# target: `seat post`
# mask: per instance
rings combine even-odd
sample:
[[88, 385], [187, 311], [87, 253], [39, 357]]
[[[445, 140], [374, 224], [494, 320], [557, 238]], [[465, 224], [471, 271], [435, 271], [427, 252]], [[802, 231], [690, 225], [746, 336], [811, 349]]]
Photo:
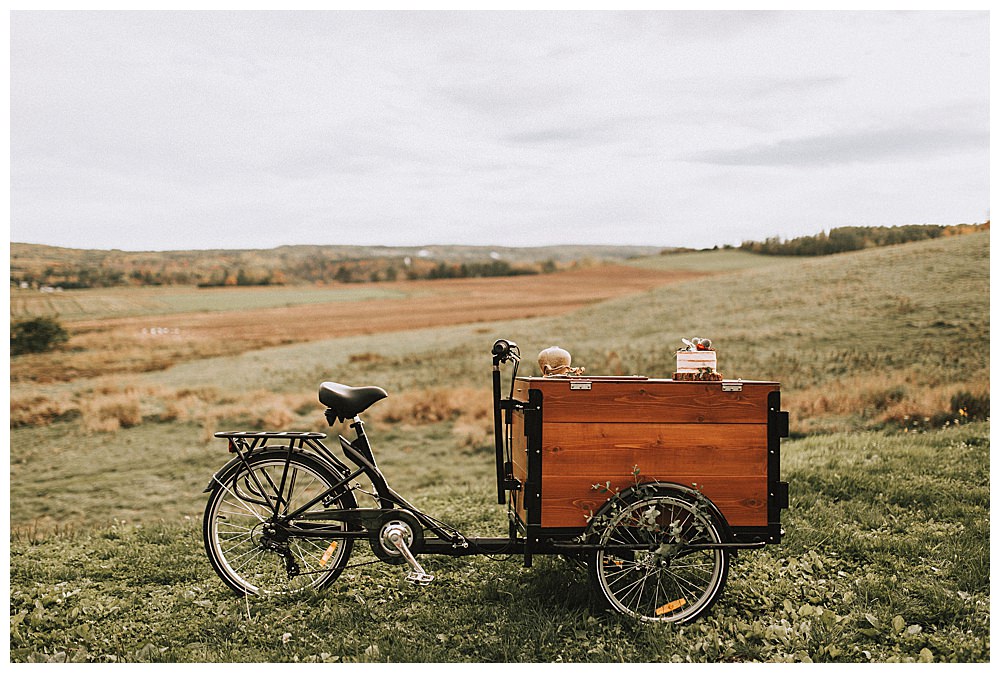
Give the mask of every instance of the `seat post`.
[[372, 466], [377, 466], [370, 443], [364, 430], [364, 424], [359, 415], [355, 415], [349, 428], [355, 430], [357, 437], [355, 441], [351, 444], [357, 450], [370, 462]]

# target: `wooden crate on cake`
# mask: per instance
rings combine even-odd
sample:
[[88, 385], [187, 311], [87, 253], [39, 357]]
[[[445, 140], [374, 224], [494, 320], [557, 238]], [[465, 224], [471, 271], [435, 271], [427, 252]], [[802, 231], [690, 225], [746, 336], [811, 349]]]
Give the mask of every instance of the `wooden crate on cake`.
[[622, 490], [635, 484], [634, 469], [638, 466], [640, 480], [694, 485], [716, 504], [739, 539], [758, 539], [775, 542], [780, 538], [780, 509], [787, 506], [787, 486], [779, 480], [778, 438], [787, 435], [787, 414], [780, 412], [780, 384], [759, 381], [680, 381], [634, 377], [517, 377], [512, 396], [515, 401], [511, 419], [513, 476], [523, 484], [521, 490], [513, 492], [512, 507], [517, 524], [531, 535], [563, 536], [578, 533], [587, 526], [587, 517], [602, 506], [609, 496], [593, 488], [596, 483]]

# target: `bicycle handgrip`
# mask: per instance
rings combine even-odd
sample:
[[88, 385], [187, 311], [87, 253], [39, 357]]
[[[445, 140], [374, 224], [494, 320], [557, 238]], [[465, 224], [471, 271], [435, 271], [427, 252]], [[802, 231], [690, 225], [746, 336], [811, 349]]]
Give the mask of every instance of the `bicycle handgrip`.
[[510, 352], [511, 347], [516, 347], [516, 343], [503, 339], [499, 339], [494, 344], [492, 350], [492, 354], [498, 356], [503, 356]]

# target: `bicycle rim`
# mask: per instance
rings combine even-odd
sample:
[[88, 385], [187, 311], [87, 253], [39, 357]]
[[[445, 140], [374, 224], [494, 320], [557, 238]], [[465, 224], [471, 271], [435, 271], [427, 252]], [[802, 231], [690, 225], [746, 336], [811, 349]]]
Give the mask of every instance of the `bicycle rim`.
[[[719, 549], [689, 549], [684, 545], [722, 542], [722, 535], [713, 517], [685, 499], [667, 495], [647, 497], [628, 504], [614, 514], [599, 538], [599, 543], [607, 547], [596, 552], [593, 574], [598, 590], [615, 610], [645, 621], [687, 622], [696, 618], [709, 609], [722, 592], [728, 573], [728, 551]], [[626, 549], [637, 545], [640, 549]]]
[[[250, 470], [244, 469], [234, 478], [216, 486], [205, 511], [205, 542], [213, 566], [225, 582], [238, 593], [261, 594], [286, 594], [324, 586], [336, 579], [346, 564], [352, 548], [352, 541], [344, 538], [269, 537], [265, 531], [274, 511], [267, 503], [281, 502], [279, 514], [287, 514], [327, 490], [336, 480], [324, 468], [300, 456], [293, 456], [285, 473], [285, 456], [275, 455], [250, 460]], [[339, 497], [329, 508], [318, 502], [306, 512], [320, 512], [343, 507]], [[322, 525], [332, 533], [346, 530], [346, 523], [330, 521]]]

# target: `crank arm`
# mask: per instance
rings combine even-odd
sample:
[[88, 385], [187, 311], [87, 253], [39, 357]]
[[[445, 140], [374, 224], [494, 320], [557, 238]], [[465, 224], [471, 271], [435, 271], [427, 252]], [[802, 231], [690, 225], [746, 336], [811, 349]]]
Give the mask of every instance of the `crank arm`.
[[429, 584], [435, 577], [425, 572], [411, 552], [405, 542], [402, 533], [398, 530], [389, 531], [388, 539], [397, 549], [403, 556], [411, 569], [405, 578], [414, 584], [425, 585]]

